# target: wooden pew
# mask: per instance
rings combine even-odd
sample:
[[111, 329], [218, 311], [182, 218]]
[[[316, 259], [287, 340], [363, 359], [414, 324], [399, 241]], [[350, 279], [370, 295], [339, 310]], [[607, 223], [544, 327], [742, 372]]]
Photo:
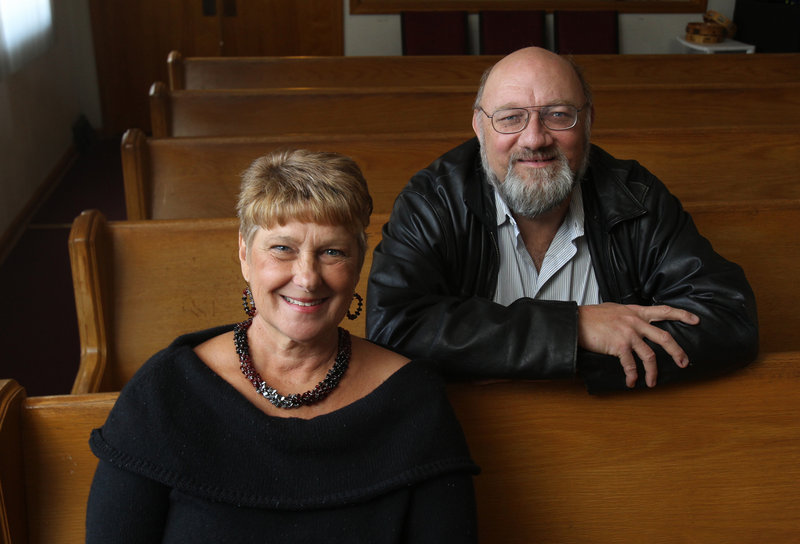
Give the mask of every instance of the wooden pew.
[[800, 264], [800, 238], [789, 233], [800, 224], [800, 200], [773, 200], [765, 201], [714, 203], [686, 203], [685, 207], [690, 213], [700, 232], [711, 241], [716, 251], [728, 259], [741, 265], [755, 293], [758, 309], [760, 335], [760, 350], [765, 351], [800, 350], [796, 332], [798, 322], [796, 309], [800, 307], [800, 291], [794, 278]]
[[[241, 305], [241, 292], [245, 286], [238, 258], [238, 220], [233, 218], [172, 221], [108, 222], [96, 209], [82, 213], [74, 222], [70, 233], [69, 246], [81, 348], [81, 360], [72, 393], [119, 390], [148, 358], [181, 334], [220, 325], [242, 321], [245, 317]], [[380, 238], [380, 229], [389, 217], [375, 213], [368, 230], [368, 249], [357, 291], [365, 297], [367, 275], [371, 266], [372, 251]], [[363, 313], [356, 321], [344, 320], [341, 325], [360, 337], [364, 336], [365, 318]]]
[[475, 480], [478, 505], [480, 542], [574, 544], [725, 542], [750, 543], [794, 541], [800, 529], [800, 468], [800, 420], [796, 415], [800, 408], [798, 352], [763, 354], [757, 362], [728, 376], [710, 381], [595, 398], [573, 383], [502, 382], [487, 385], [451, 384], [450, 397], [465, 432], [473, 457], [483, 470]]
[[[167, 59], [170, 90], [234, 89], [367, 86], [473, 86], [476, 90], [483, 72], [502, 57], [498, 56], [457, 55], [437, 56], [351, 56], [339, 57], [323, 56], [287, 57], [185, 57], [178, 51], [171, 51]], [[656, 55], [573, 55], [574, 60], [583, 70], [589, 82], [594, 86], [615, 85], [623, 87], [633, 84], [642, 85], [679, 84], [683, 85], [724, 84], [734, 85], [751, 81], [800, 82], [800, 53], [781, 53], [762, 55], [692, 55], [678, 54]]]
[[430, 163], [442, 153], [470, 138], [471, 132], [431, 134], [378, 134], [374, 135], [346, 134], [333, 136], [317, 135], [296, 138], [275, 136], [258, 137], [186, 138], [148, 138], [137, 128], [123, 134], [121, 149], [127, 213], [127, 219], [167, 219], [233, 216], [242, 173], [257, 157], [278, 149], [301, 148], [341, 152], [356, 159], [368, 182], [376, 213], [388, 213], [398, 192], [413, 174]]
[[[244, 319], [239, 298], [243, 287], [236, 249], [237, 222], [233, 218], [107, 222], [98, 211], [87, 211], [76, 219], [70, 233], [69, 245], [81, 346], [81, 361], [72, 393], [118, 390], [150, 356], [181, 334]], [[800, 238], [785, 235], [787, 227], [800, 224], [800, 200], [786, 201], [723, 203], [688, 203], [687, 207], [699, 228], [712, 242], [718, 252], [742, 266], [754, 289], [759, 306], [761, 350], [766, 352], [798, 350], [800, 346], [796, 339], [796, 310], [800, 305], [800, 285], [792, 279], [800, 258]], [[382, 225], [389, 219], [387, 214], [374, 214], [369, 229], [369, 248], [357, 290], [365, 296], [373, 249], [380, 240]], [[355, 334], [364, 336], [364, 314], [356, 320], [342, 323]]]
[[[241, 174], [256, 157], [280, 148], [304, 148], [341, 152], [354, 158], [362, 168], [370, 187], [376, 213], [389, 213], [398, 193], [414, 173], [426, 166], [441, 154], [473, 136], [472, 132], [429, 134], [379, 134], [309, 135], [305, 137], [255, 136], [251, 137], [147, 138], [139, 129], [130, 129], [122, 138], [121, 149], [128, 219], [166, 219], [233, 216]], [[793, 127], [775, 126], [749, 129], [725, 129], [597, 130], [591, 140], [618, 157], [636, 159], [657, 175], [683, 201], [746, 200], [800, 198], [800, 131]]]
[[[155, 82], [150, 91], [151, 124], [153, 137], [228, 136], [314, 134], [433, 132], [465, 131], [470, 127], [475, 87], [446, 88], [422, 87], [233, 90], [195, 90], [169, 91], [163, 83]], [[735, 86], [633, 86], [593, 89], [596, 114], [594, 128], [601, 129], [713, 128], [776, 125], [800, 126], [800, 83], [777, 83], [759, 81]]]
[[92, 429], [101, 426], [117, 397], [117, 393], [107, 393], [37, 397], [27, 397], [23, 388], [12, 380], [0, 380], [0, 544], [76, 544], [85, 542], [85, 520], [88, 495], [97, 462], [88, 445], [89, 435]]
[[[718, 379], [626, 394], [599, 397], [587, 395], [579, 384], [570, 381], [471, 383], [449, 384], [448, 394], [463, 427], [473, 457], [483, 470], [475, 479], [480, 542], [604, 544], [623, 542], [658, 542], [664, 544], [691, 542], [791, 542], [800, 530], [800, 468], [800, 422], [796, 416], [800, 406], [800, 352], [766, 353], [746, 368]], [[88, 446], [89, 430], [102, 425], [118, 394], [112, 393], [27, 398], [23, 389], [12, 380], [0, 380], [0, 542], [4, 544], [76, 544], [84, 542], [85, 508], [96, 461]]]

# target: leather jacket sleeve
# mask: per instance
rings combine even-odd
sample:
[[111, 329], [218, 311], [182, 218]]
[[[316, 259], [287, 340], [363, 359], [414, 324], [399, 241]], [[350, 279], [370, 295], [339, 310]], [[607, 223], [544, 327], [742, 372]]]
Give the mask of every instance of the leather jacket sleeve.
[[[692, 326], [676, 322], [662, 322], [653, 324], [668, 331], [689, 356], [689, 368], [679, 368], [664, 350], [647, 341], [657, 354], [658, 384], [715, 376], [743, 366], [756, 358], [758, 350], [758, 328], [755, 297], [741, 267], [719, 255], [697, 229], [690, 215], [658, 179], [634, 161], [615, 161], [606, 154], [595, 152], [595, 163], [610, 163], [614, 166], [598, 170], [607, 172], [611, 183], [594, 185], [592, 195], [585, 199], [587, 206], [587, 232], [591, 232], [592, 261], [603, 291], [603, 300], [624, 304], [657, 305], [662, 304], [687, 310], [699, 316], [700, 324]], [[623, 372], [617, 358], [580, 351], [578, 358], [578, 370], [591, 392], [625, 389]], [[628, 193], [640, 208], [640, 212], [615, 208], [607, 203], [618, 202], [608, 192]], [[644, 387], [644, 369], [639, 361], [639, 387]]]

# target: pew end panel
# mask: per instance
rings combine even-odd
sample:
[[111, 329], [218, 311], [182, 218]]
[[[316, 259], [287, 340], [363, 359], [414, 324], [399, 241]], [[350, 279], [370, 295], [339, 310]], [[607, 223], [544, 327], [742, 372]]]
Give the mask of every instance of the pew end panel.
[[162, 82], [154, 82], [151, 86], [149, 92], [149, 104], [152, 136], [160, 138], [170, 136], [173, 130], [170, 94], [166, 85]]
[[[81, 337], [82, 353], [92, 354], [99, 353], [107, 356], [84, 358], [72, 392], [118, 391], [149, 357], [165, 347], [178, 335], [216, 326], [242, 321], [241, 294], [244, 287], [238, 255], [238, 220], [234, 218], [132, 221], [107, 222], [98, 211], [87, 211], [78, 219], [85, 222], [89, 217], [103, 235], [90, 238], [85, 251], [103, 266], [74, 268], [74, 281], [79, 285], [89, 285], [93, 288], [75, 290], [78, 308], [87, 307], [94, 311], [78, 313], [80, 330], [99, 331]], [[373, 216], [368, 232], [368, 249], [356, 291], [364, 296], [374, 247], [380, 239], [379, 231], [389, 217], [378, 214]], [[354, 321], [346, 320], [341, 325], [357, 336], [364, 336], [365, 318], [363, 314]], [[92, 240], [108, 239], [108, 243], [91, 246]], [[94, 273], [99, 277], [92, 280], [82, 277], [84, 273]], [[108, 285], [106, 289], [94, 288], [98, 285]], [[81, 322], [87, 319], [102, 321]]]
[[789, 542], [800, 528], [800, 468], [796, 463], [800, 450], [800, 425], [795, 415], [799, 407], [797, 352], [764, 355], [750, 366], [713, 380], [599, 397], [587, 395], [580, 385], [566, 382], [501, 382], [485, 384], [449, 384], [449, 396], [465, 431], [471, 454], [483, 470], [475, 481], [478, 502], [480, 542], [540, 543], [697, 542]]
[[108, 301], [114, 287], [106, 271], [111, 264], [108, 258], [110, 242], [108, 236], [105, 219], [96, 209], [84, 212], [75, 219], [71, 228], [68, 242], [79, 335], [81, 348], [79, 367], [72, 389], [72, 394], [78, 394], [101, 390], [108, 385], [103, 383], [110, 356], [108, 348], [110, 337], [110, 329], [113, 325], [113, 316]]
[[122, 136], [120, 148], [126, 209], [126, 219], [131, 220], [140, 220], [152, 218], [151, 212], [152, 206], [152, 196], [153, 190], [150, 160], [147, 151], [147, 136], [139, 129], [129, 129]]
[[170, 90], [178, 90], [186, 88], [185, 76], [186, 70], [184, 58], [181, 52], [177, 50], [173, 50], [168, 53], [167, 60], [167, 67], [169, 87]]
[[9, 544], [28, 541], [25, 484], [23, 474], [23, 452], [21, 407], [25, 398], [25, 390], [15, 380], [1, 379], [0, 385], [0, 544]]
[[90, 450], [88, 442], [91, 430], [102, 425], [117, 397], [116, 393], [85, 395], [74, 395], [27, 397], [23, 388], [13, 380], [0, 380], [0, 486], [2, 505], [0, 512], [0, 543], [5, 544], [76, 544], [85, 540], [85, 519], [88, 496], [97, 461]]
[[90, 488], [97, 462], [89, 447], [88, 440], [92, 429], [102, 426], [117, 397], [116, 392], [103, 394], [30, 397], [26, 400], [22, 414], [25, 455], [25, 475], [30, 543], [78, 543], [85, 541], [85, 527], [86, 507]]

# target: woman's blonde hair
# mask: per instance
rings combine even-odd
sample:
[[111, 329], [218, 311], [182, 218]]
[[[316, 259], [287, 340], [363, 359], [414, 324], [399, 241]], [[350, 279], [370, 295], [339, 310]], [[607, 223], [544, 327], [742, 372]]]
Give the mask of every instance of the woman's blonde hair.
[[355, 161], [339, 153], [302, 150], [285, 150], [271, 153], [256, 159], [243, 174], [241, 188], [236, 210], [240, 221], [240, 231], [248, 249], [258, 228], [270, 228], [294, 220], [330, 225], [345, 226], [358, 240], [362, 261], [366, 252], [366, 231], [373, 205], [363, 174]]

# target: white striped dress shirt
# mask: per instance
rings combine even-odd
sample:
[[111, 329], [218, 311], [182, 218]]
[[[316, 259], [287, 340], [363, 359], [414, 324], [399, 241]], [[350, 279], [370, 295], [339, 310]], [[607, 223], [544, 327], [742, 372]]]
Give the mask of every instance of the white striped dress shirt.
[[577, 301], [578, 305], [595, 304], [601, 302], [597, 283], [584, 230], [584, 217], [581, 188], [579, 183], [574, 190], [568, 211], [545, 256], [540, 271], [537, 270], [520, 234], [518, 226], [502, 198], [495, 192], [495, 200], [497, 212], [500, 263], [497, 287], [493, 301], [507, 306], [519, 298], [526, 297], [541, 300]]

